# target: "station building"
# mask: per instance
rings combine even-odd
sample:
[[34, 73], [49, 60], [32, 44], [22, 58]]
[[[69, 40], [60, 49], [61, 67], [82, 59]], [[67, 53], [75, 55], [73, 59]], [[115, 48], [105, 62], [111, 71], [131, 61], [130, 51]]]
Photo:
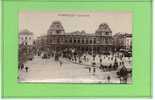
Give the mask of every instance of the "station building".
[[66, 33], [64, 28], [60, 21], [54, 21], [49, 28], [47, 34], [47, 47], [51, 50], [57, 51], [58, 52], [64, 50], [73, 50], [78, 52], [82, 52], [104, 53], [109, 53], [112, 49], [113, 42], [112, 37], [112, 32], [108, 24], [104, 23], [100, 24], [97, 30], [93, 34], [87, 33], [84, 31], [77, 31], [69, 33]]

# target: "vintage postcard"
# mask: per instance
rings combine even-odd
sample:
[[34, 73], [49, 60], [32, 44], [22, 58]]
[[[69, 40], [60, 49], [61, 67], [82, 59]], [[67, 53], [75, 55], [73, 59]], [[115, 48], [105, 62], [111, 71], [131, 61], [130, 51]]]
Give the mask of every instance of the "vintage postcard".
[[132, 83], [132, 13], [130, 12], [81, 12], [67, 12], [33, 11], [21, 11], [19, 14], [19, 47], [18, 51], [19, 55], [18, 76], [18, 82], [39, 82], [62, 83], [104, 83], [108, 84], [115, 83], [121, 84], [122, 83], [129, 84], [127, 83]]

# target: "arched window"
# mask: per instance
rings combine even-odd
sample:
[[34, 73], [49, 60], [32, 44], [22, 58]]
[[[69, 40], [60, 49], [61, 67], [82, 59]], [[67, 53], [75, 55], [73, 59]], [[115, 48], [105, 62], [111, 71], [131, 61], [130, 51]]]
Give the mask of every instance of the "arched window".
[[62, 32], [60, 30], [56, 30], [56, 33], [59, 34]]
[[88, 44], [88, 39], [86, 39], [86, 44]]
[[105, 32], [105, 35], [109, 35], [109, 32]]
[[84, 44], [84, 39], [82, 39], [82, 43]]
[[105, 44], [108, 44], [108, 39], [105, 39]]
[[60, 39], [58, 37], [57, 42], [58, 43], [60, 43]]
[[76, 39], [74, 39], [74, 43], [76, 43]]
[[70, 39], [70, 43], [72, 43], [72, 39]]
[[92, 44], [92, 40], [90, 40], [90, 44]]
[[65, 43], [69, 42], [67, 40], [67, 39], [65, 39]]
[[78, 43], [80, 43], [80, 39], [78, 39]]
[[94, 38], [94, 44], [96, 44], [96, 38]]

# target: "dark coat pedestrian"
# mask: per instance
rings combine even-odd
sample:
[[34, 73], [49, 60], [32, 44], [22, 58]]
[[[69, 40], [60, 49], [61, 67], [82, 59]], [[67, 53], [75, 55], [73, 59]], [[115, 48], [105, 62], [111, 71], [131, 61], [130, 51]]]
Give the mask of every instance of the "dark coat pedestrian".
[[25, 69], [27, 73], [29, 68], [27, 66], [26, 65]]
[[21, 71], [24, 67], [24, 64], [22, 62], [21, 67]]
[[100, 57], [100, 63], [102, 63], [102, 59]]
[[93, 68], [93, 72], [95, 73], [96, 72], [96, 68]]
[[101, 64], [99, 68], [103, 71], [104, 66]]
[[112, 65], [110, 63], [109, 67], [109, 71], [113, 70], [112, 69]]
[[91, 71], [91, 67], [87, 68], [89, 69], [89, 74]]
[[110, 83], [110, 81], [111, 77], [109, 76], [107, 76], [108, 83]]
[[20, 70], [20, 65], [18, 65], [18, 70]]

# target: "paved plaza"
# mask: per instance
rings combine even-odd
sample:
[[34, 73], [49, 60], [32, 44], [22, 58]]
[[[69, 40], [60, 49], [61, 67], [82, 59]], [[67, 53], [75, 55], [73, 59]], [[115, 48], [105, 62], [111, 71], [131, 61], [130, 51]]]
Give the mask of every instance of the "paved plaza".
[[[62, 62], [62, 66], [59, 61], [55, 61], [54, 58], [47, 59], [43, 59], [39, 56], [35, 56], [33, 60], [28, 61], [25, 63], [25, 67], [29, 67], [28, 71], [27, 73], [25, 69], [21, 70], [19, 70], [19, 82], [47, 82], [64, 83], [120, 83], [120, 79], [118, 77], [116, 73], [116, 71], [110, 71], [104, 72], [97, 67], [95, 73], [91, 71], [90, 73], [88, 67], [90, 67], [88, 63], [86, 64], [78, 64], [68, 60], [69, 59], [61, 58], [60, 59]], [[128, 78], [128, 83], [131, 83], [131, 78]], [[110, 81], [108, 81], [107, 77], [110, 76]]]

